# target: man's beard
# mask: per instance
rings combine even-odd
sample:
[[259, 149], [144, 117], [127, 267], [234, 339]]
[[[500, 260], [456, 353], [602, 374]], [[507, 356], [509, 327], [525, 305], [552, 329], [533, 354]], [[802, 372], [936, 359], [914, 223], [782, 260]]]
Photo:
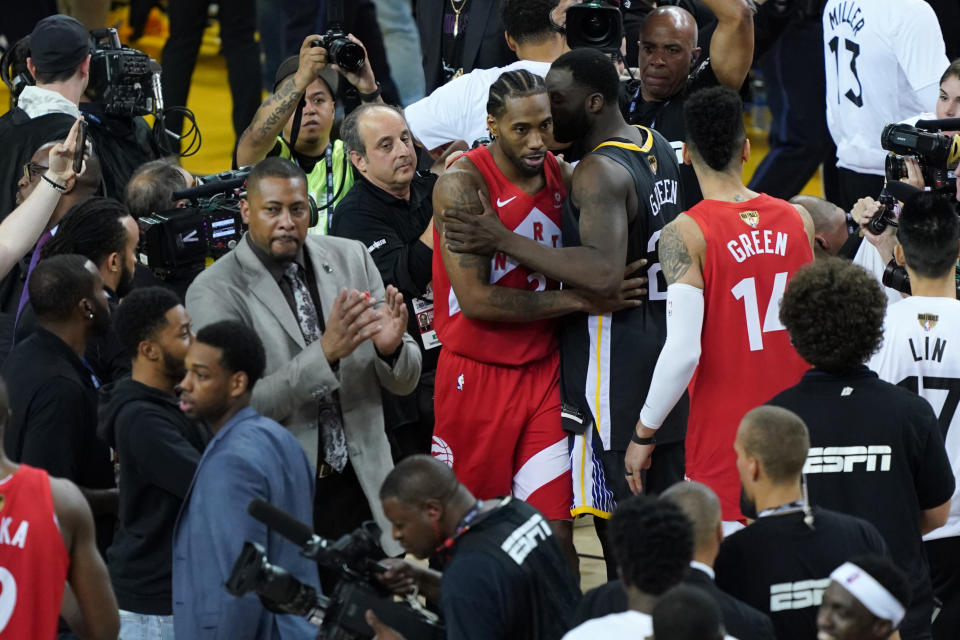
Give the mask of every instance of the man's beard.
[[118, 299], [122, 299], [124, 297], [132, 290], [135, 270], [128, 270], [125, 263], [121, 268], [120, 280], [119, 280], [115, 294]]
[[184, 360], [176, 358], [163, 349], [162, 354], [164, 373], [169, 379], [179, 381], [185, 377], [186, 371]]
[[590, 127], [586, 113], [582, 110], [579, 110], [570, 115], [570, 119], [566, 121], [554, 119], [553, 128], [553, 135], [555, 140], [562, 143], [575, 142], [581, 140], [588, 132]]

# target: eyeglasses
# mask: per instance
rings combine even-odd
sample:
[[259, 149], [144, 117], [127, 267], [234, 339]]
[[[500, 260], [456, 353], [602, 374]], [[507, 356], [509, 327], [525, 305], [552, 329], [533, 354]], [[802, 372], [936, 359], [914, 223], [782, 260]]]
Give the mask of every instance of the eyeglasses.
[[29, 162], [24, 165], [24, 176], [28, 181], [32, 181], [35, 177], [39, 176], [50, 168], [35, 162]]

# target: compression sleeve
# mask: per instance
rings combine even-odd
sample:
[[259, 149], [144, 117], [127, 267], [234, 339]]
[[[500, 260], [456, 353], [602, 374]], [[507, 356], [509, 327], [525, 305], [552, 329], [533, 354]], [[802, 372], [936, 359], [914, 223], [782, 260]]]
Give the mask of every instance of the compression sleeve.
[[701, 336], [704, 313], [703, 289], [681, 283], [674, 283], [667, 287], [667, 337], [658, 359], [650, 386], [639, 418], [644, 426], [653, 429], [660, 427], [687, 387], [698, 364], [701, 352]]

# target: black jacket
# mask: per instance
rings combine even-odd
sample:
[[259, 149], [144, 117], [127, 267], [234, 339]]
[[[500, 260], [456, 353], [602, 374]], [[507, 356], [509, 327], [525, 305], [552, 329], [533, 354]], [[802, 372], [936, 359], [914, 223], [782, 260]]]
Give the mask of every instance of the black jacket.
[[207, 429], [190, 420], [180, 411], [175, 397], [163, 391], [146, 386], [129, 378], [124, 378], [101, 389], [98, 433], [103, 441], [116, 450], [120, 463], [119, 525], [112, 544], [107, 553], [110, 576], [121, 609], [141, 614], [168, 615], [172, 613], [171, 579], [172, 575], [172, 537], [175, 521], [209, 437]]

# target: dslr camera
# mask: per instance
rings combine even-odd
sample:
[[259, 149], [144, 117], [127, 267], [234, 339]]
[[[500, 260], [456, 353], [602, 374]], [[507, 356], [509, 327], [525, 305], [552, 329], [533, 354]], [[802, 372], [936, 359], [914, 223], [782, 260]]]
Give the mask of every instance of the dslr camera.
[[140, 51], [121, 45], [116, 28], [91, 30], [94, 49], [91, 55], [89, 89], [94, 101], [102, 105], [107, 115], [132, 117], [153, 114], [163, 110], [162, 94], [160, 80], [160, 66], [146, 54]]
[[365, 56], [363, 48], [358, 44], [350, 40], [339, 24], [333, 24], [321, 38], [310, 43], [312, 47], [322, 46], [327, 50], [330, 62], [336, 64], [346, 72], [358, 72], [365, 63]]
[[585, 3], [570, 6], [566, 12], [566, 37], [568, 45], [571, 49], [588, 47], [597, 49], [607, 53], [619, 53], [624, 33], [621, 13], [619, 8], [606, 3], [601, 0], [592, 0]]
[[915, 158], [920, 166], [925, 184], [932, 189], [954, 189], [956, 181], [954, 170], [960, 160], [960, 136], [949, 137], [937, 132], [899, 123], [885, 125], [881, 137], [881, 147], [890, 152], [885, 163], [885, 172], [887, 180], [899, 180], [907, 176], [907, 171], [903, 156], [909, 156]]
[[335, 541], [330, 541], [313, 534], [307, 526], [266, 502], [253, 500], [248, 510], [252, 515], [301, 547], [303, 556], [338, 574], [340, 578], [330, 596], [318, 594], [314, 588], [299, 581], [283, 569], [269, 563], [262, 546], [246, 541], [225, 585], [227, 591], [238, 597], [250, 592], [255, 592], [270, 611], [304, 617], [313, 625], [320, 628], [320, 638], [327, 640], [348, 640], [372, 638], [374, 633], [365, 620], [365, 612], [371, 608], [381, 621], [407, 638], [427, 640], [442, 640], [445, 636], [444, 629], [435, 616], [417, 604], [394, 602], [391, 594], [380, 585], [374, 576], [388, 569], [378, 561], [386, 556], [379, 545], [380, 529], [373, 521], [367, 521], [359, 528]]

